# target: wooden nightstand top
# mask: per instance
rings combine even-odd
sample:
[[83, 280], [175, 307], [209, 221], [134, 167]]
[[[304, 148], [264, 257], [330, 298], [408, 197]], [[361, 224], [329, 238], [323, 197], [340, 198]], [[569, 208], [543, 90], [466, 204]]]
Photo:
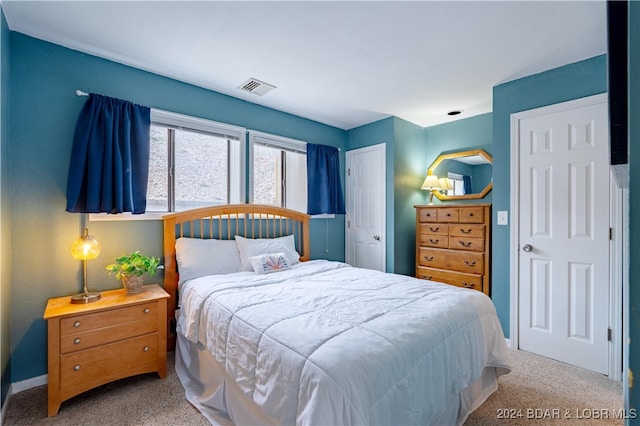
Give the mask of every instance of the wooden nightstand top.
[[84, 304], [72, 304], [70, 301], [70, 296], [59, 297], [49, 299], [47, 305], [43, 318], [46, 320], [53, 318], [88, 312], [94, 312], [111, 309], [115, 307], [119, 307], [141, 303], [148, 301], [171, 297], [163, 288], [156, 284], [144, 285], [141, 292], [133, 294], [128, 294], [124, 288], [99, 292], [102, 294], [101, 299], [95, 302]]

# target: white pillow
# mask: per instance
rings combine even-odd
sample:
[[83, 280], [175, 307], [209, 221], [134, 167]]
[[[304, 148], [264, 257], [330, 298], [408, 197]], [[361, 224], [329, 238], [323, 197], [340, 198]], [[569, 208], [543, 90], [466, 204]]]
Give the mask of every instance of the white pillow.
[[181, 237], [176, 240], [176, 258], [178, 265], [178, 269], [180, 282], [207, 275], [220, 274], [225, 274], [240, 271], [241, 261], [235, 240], [224, 240], [191, 238]]
[[240, 256], [241, 266], [241, 270], [246, 271], [252, 271], [253, 268], [249, 257], [282, 252], [287, 258], [290, 265], [298, 264], [300, 256], [295, 249], [295, 239], [294, 235], [268, 239], [252, 239], [246, 238], [236, 235], [235, 239]]
[[254, 271], [259, 274], [264, 274], [286, 270], [290, 267], [287, 257], [282, 251], [281, 253], [259, 255], [257, 256], [251, 256], [249, 259]]

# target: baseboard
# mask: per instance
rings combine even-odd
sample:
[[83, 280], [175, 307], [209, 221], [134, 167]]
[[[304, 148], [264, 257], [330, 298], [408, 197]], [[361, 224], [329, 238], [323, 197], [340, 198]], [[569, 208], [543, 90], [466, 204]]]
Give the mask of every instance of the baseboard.
[[32, 388], [48, 384], [48, 375], [46, 374], [39, 376], [35, 377], [22, 381], [11, 383], [9, 395], [15, 394]]

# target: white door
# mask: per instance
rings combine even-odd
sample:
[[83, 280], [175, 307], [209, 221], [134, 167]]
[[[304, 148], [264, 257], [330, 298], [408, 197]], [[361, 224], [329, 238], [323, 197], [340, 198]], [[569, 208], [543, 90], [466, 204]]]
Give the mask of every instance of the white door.
[[384, 271], [386, 270], [385, 229], [386, 216], [385, 211], [386, 199], [385, 183], [386, 179], [385, 158], [385, 143], [349, 151], [346, 154], [347, 173], [346, 192], [346, 262], [353, 266]]
[[599, 96], [599, 103], [574, 108], [570, 103], [564, 111], [561, 103], [549, 112], [549, 108], [529, 112], [526, 118], [518, 120], [519, 150], [519, 224], [518, 239], [519, 279], [518, 324], [519, 348], [604, 374], [608, 374], [609, 282], [609, 203], [608, 126], [607, 103]]

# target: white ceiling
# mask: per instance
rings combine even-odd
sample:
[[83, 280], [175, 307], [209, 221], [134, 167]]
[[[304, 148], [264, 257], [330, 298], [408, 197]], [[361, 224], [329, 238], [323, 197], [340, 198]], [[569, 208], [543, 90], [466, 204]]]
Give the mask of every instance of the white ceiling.
[[[532, 1], [376, 1], [284, 1], [198, 1], [5, 1], [1, 2], [10, 29], [64, 46], [344, 129], [349, 129], [390, 116], [396, 116], [422, 126], [433, 125], [492, 111], [492, 87], [507, 81], [606, 53], [606, 3], [602, 1]], [[278, 87], [262, 97], [236, 89], [249, 78], [255, 78]], [[450, 118], [446, 113], [452, 110], [463, 110], [462, 114]]]

